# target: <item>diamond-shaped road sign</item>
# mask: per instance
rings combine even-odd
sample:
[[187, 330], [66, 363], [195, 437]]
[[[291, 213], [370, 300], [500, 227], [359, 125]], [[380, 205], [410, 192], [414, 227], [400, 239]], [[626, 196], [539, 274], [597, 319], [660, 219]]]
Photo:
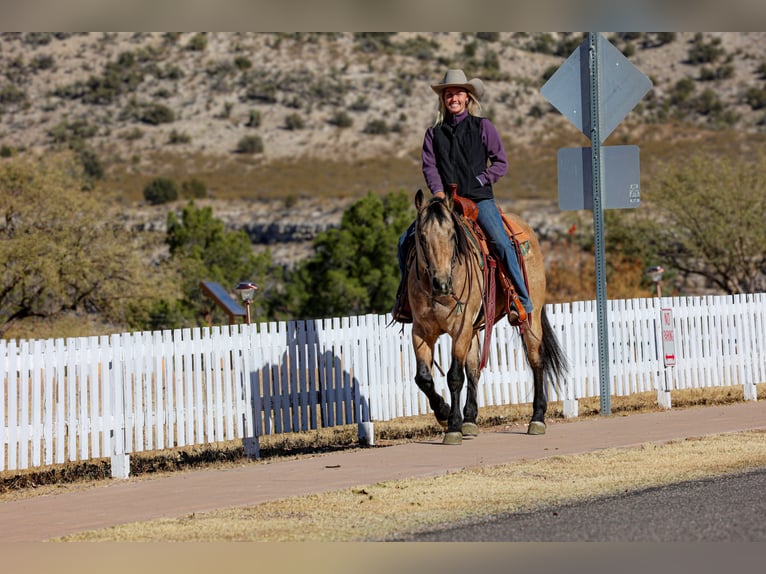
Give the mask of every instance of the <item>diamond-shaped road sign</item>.
[[[599, 34], [597, 43], [601, 62], [601, 110], [600, 143], [604, 142], [614, 129], [646, 94], [652, 85], [651, 80], [640, 71], [614, 46]], [[590, 139], [592, 134], [589, 78], [589, 43], [587, 38], [569, 57], [540, 90], [543, 96]]]

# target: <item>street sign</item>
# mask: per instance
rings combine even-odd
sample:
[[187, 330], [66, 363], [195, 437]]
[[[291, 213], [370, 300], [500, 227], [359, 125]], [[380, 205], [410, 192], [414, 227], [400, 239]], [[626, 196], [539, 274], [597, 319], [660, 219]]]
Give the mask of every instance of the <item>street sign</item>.
[[[604, 142], [616, 127], [644, 96], [652, 86], [651, 80], [633, 65], [618, 49], [599, 34], [598, 41], [601, 81], [601, 106], [600, 143]], [[541, 94], [555, 107], [588, 137], [592, 138], [593, 120], [590, 107], [589, 66], [590, 50], [587, 38], [569, 57], [561, 67], [553, 74], [541, 89]]]
[[664, 365], [667, 367], [676, 365], [675, 345], [672, 313], [672, 309], [668, 308], [662, 308], [661, 313], [662, 349], [663, 348]]
[[[598, 33], [590, 32], [585, 40], [570, 56], [541, 89], [541, 94], [589, 138], [592, 146], [589, 153], [583, 150], [571, 152], [560, 150], [559, 167], [564, 169], [564, 173], [559, 173], [559, 203], [579, 209], [589, 204], [593, 212], [594, 226], [594, 238], [601, 414], [611, 415], [609, 381], [609, 357], [604, 229], [604, 210], [615, 198], [619, 207], [632, 207], [640, 201], [637, 150], [625, 149], [614, 152], [602, 151], [601, 144], [651, 87], [651, 81], [633, 66], [617, 49]], [[619, 173], [626, 168], [629, 173], [623, 178]]]
[[[610, 146], [602, 148], [604, 163], [604, 209], [637, 208], [640, 204], [640, 181], [639, 148], [635, 146]], [[593, 210], [592, 148], [563, 148], [558, 150], [558, 175], [559, 207], [563, 210]]]

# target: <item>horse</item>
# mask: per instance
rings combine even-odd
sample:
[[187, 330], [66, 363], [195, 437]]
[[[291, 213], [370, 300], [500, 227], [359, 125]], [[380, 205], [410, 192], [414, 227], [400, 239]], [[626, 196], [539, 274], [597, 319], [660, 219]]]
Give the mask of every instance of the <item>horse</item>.
[[[446, 429], [443, 444], [461, 444], [463, 437], [478, 436], [477, 415], [477, 391], [480, 374], [480, 329], [488, 322], [484, 316], [483, 294], [486, 289], [482, 257], [455, 211], [452, 190], [448, 188], [445, 198], [433, 198], [426, 202], [422, 190], [416, 192], [415, 253], [410, 262], [407, 281], [409, 302], [412, 313], [412, 339], [416, 360], [415, 383], [426, 396], [438, 422]], [[514, 214], [506, 214], [525, 229], [530, 237], [529, 250], [525, 257], [530, 295], [534, 309], [525, 328], [521, 329], [526, 358], [532, 370], [534, 383], [533, 412], [527, 431], [531, 435], [544, 434], [548, 379], [558, 388], [567, 368], [566, 360], [545, 312], [546, 279], [542, 254], [536, 235], [526, 222]], [[452, 342], [452, 355], [447, 377], [450, 400], [448, 404], [435, 389], [432, 373], [435, 343], [441, 334], [450, 334]], [[466, 376], [468, 381], [465, 406], [461, 414], [460, 397]], [[500, 320], [505, 313], [505, 306], [497, 300], [494, 320]], [[496, 289], [497, 299], [502, 296], [502, 289]]]

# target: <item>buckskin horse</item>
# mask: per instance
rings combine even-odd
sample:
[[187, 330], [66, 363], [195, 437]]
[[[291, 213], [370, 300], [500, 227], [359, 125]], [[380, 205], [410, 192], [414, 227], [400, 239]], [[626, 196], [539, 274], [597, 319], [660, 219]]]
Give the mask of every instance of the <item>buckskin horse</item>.
[[[433, 198], [426, 202], [421, 189], [415, 195], [417, 214], [415, 223], [414, 254], [409, 265], [407, 288], [413, 322], [412, 337], [416, 360], [416, 384], [424, 392], [439, 423], [446, 428], [443, 444], [461, 444], [463, 436], [477, 436], [477, 388], [480, 376], [480, 330], [492, 329], [488, 319], [499, 320], [505, 315], [506, 307], [499, 300], [502, 295], [502, 289], [494, 290], [483, 270], [486, 262], [470, 231], [453, 209], [455, 200], [451, 188], [444, 199]], [[530, 227], [516, 215], [506, 214], [526, 231], [529, 238], [529, 249], [525, 256], [529, 293], [535, 309], [521, 331], [527, 360], [533, 373], [534, 390], [532, 419], [528, 427], [528, 434], [544, 434], [547, 405], [547, 382], [558, 386], [567, 368], [565, 359], [545, 312], [546, 279], [542, 254], [536, 236]], [[435, 388], [432, 372], [435, 344], [440, 335], [447, 333], [452, 338], [452, 359], [447, 375], [450, 403], [445, 402]], [[460, 397], [466, 376], [468, 381], [465, 406], [461, 414]], [[490, 294], [496, 293], [494, 305], [483, 297], [486, 288]], [[492, 317], [486, 317], [486, 311], [494, 311]]]

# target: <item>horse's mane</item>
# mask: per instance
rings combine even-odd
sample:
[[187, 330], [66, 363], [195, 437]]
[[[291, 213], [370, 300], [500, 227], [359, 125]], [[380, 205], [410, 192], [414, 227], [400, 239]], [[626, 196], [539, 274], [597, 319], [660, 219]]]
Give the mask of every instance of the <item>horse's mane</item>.
[[423, 217], [423, 223], [427, 223], [433, 220], [438, 224], [441, 225], [447, 222], [451, 219], [455, 231], [456, 245], [456, 254], [461, 258], [468, 256], [471, 252], [471, 245], [467, 236], [466, 230], [459, 217], [454, 211], [449, 209], [444, 198], [432, 197], [426, 207]]

